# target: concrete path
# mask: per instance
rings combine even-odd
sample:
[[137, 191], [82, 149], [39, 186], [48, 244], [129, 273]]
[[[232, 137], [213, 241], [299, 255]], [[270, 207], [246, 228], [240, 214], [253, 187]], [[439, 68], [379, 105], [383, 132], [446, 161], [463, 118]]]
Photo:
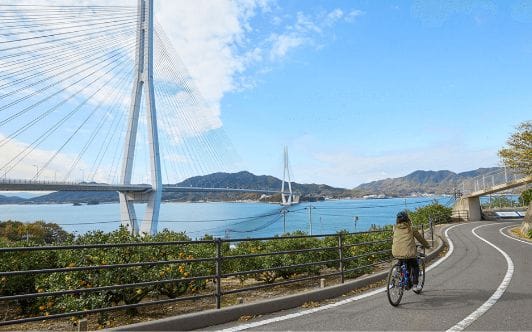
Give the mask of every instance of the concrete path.
[[282, 331], [291, 330], [305, 331], [356, 330], [447, 330], [453, 328], [457, 330], [532, 330], [532, 244], [517, 241], [503, 235], [504, 229], [511, 225], [518, 225], [515, 221], [507, 222], [476, 222], [458, 225], [448, 230], [448, 235], [453, 243], [454, 250], [444, 261], [428, 272], [424, 290], [420, 296], [410, 291], [406, 292], [399, 307], [393, 307], [388, 303], [385, 292], [378, 291], [356, 300], [343, 304], [323, 305], [315, 310], [299, 309], [289, 310], [243, 322], [237, 322], [211, 327], [210, 330], [230, 330], [235, 331], [247, 329], [254, 330]]

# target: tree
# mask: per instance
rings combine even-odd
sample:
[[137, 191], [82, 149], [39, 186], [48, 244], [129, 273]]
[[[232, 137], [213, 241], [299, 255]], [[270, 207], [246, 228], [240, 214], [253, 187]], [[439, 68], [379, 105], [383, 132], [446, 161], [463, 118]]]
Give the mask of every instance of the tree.
[[[516, 170], [528, 176], [532, 176], [532, 121], [528, 120], [518, 125], [517, 130], [507, 141], [507, 147], [502, 148], [499, 152], [499, 154], [505, 166]], [[532, 202], [529, 203], [526, 215], [521, 227], [522, 234], [527, 234], [532, 228]]]

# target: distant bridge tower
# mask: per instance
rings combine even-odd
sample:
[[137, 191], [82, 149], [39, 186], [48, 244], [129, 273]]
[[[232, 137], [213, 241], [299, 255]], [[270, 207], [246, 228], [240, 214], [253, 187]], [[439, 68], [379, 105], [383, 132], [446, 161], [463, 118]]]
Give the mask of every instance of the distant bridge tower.
[[[283, 178], [281, 190], [282, 205], [292, 205], [293, 198], [293, 194], [291, 184], [288, 156], [288, 150], [286, 146], [285, 145], [284, 152], [284, 163]], [[288, 192], [285, 192], [285, 186], [286, 178], [288, 178]]]
[[[147, 120], [148, 143], [150, 152], [150, 169], [151, 173], [150, 182], [152, 190], [146, 193], [119, 192], [121, 217], [122, 223], [134, 234], [139, 234], [139, 225], [141, 233], [152, 234], [156, 233], [162, 194], [162, 182], [157, 123], [153, 78], [153, 0], [138, 0], [138, 18], [135, 65], [136, 71], [136, 78], [133, 85], [132, 98], [129, 112], [129, 116], [121, 174], [121, 184], [131, 184], [133, 165], [142, 95], [144, 91]], [[148, 202], [142, 224], [140, 226], [135, 214], [134, 202]]]

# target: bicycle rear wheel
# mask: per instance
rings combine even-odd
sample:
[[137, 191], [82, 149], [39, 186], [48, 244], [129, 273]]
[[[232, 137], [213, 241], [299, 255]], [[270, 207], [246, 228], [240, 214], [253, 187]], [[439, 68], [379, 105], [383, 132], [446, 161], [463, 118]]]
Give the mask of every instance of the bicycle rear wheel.
[[402, 276], [401, 273], [401, 267], [398, 265], [394, 265], [391, 269], [388, 275], [387, 282], [387, 296], [389, 301], [392, 306], [398, 306], [402, 298], [404, 290], [401, 281]]
[[414, 290], [414, 293], [419, 294], [421, 293], [425, 282], [425, 264], [424, 259], [420, 259], [418, 260], [419, 266], [419, 272], [418, 285], [419, 289], [418, 290]]

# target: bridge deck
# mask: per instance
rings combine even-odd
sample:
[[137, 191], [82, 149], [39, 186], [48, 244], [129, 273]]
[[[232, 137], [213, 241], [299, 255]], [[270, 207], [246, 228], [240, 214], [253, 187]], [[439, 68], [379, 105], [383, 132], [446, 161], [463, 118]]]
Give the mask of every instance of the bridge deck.
[[[82, 183], [71, 183], [59, 182], [37, 181], [10, 180], [0, 180], [0, 191], [108, 191], [131, 192], [151, 192], [152, 186], [148, 184], [132, 184], [128, 185], [114, 184]], [[191, 187], [186, 187], [171, 185], [163, 185], [163, 192], [243, 192], [250, 193], [277, 194], [282, 193], [279, 191], [255, 189], [235, 188], [213, 188]]]

